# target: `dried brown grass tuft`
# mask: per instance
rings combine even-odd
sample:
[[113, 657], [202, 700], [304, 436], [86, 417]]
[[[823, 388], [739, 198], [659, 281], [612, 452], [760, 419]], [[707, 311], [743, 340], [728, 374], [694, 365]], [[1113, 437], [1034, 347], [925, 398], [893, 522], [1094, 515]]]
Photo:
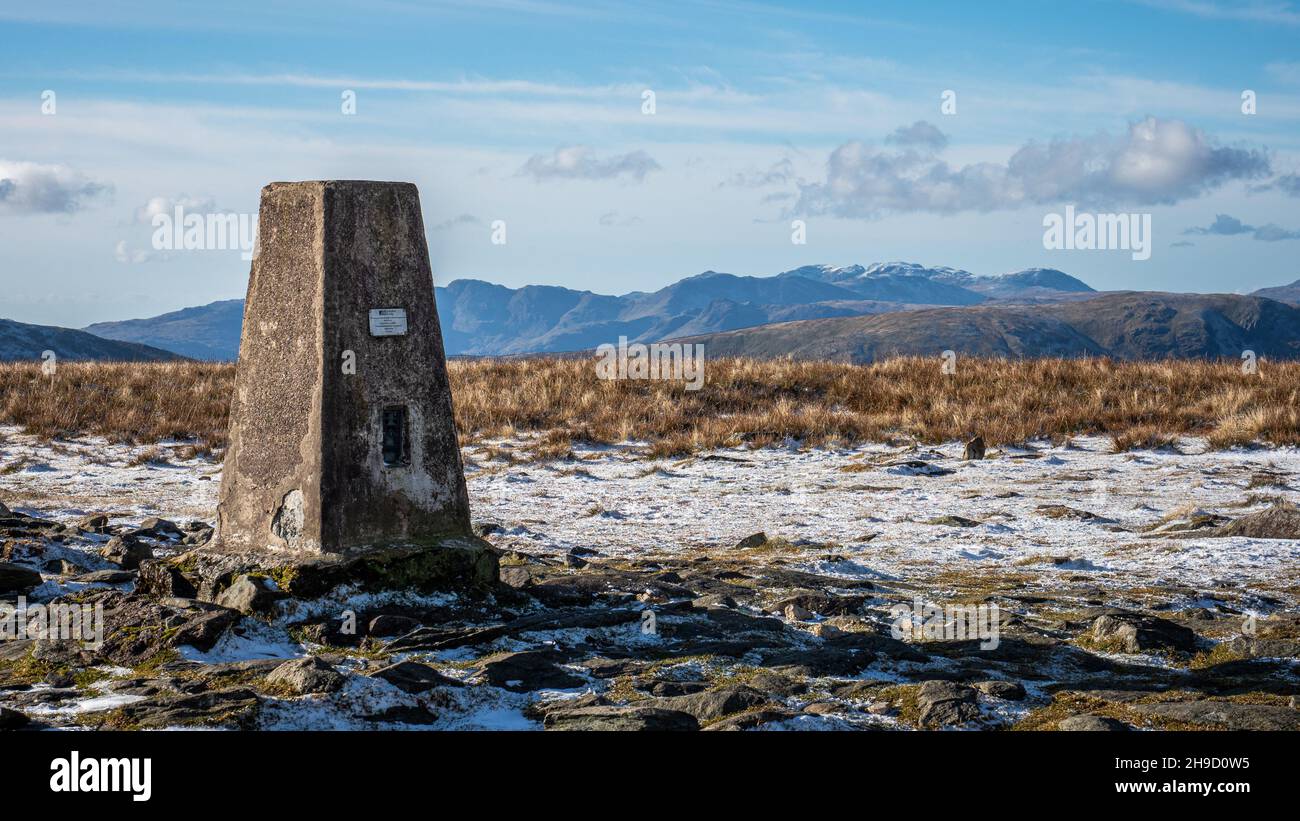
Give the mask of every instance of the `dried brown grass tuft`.
[[63, 438], [79, 435], [101, 435], [115, 442], [147, 444], [169, 439], [192, 440], [208, 447], [224, 444], [234, 370], [232, 365], [190, 362], [167, 363], [61, 363], [53, 376], [42, 375], [39, 363], [0, 363], [0, 424], [13, 424], [44, 438]]
[[1076, 435], [1110, 435], [1116, 450], [1171, 446], [1179, 435], [1205, 435], [1218, 448], [1258, 441], [1275, 444], [1300, 444], [1300, 363], [1271, 363], [1255, 375], [1242, 374], [1239, 362], [1174, 361], [1138, 363], [1103, 359], [961, 360], [956, 374], [942, 375], [937, 359], [897, 358], [868, 365], [794, 361], [712, 360], [705, 365], [706, 383], [700, 391], [687, 391], [682, 384], [663, 381], [600, 381], [588, 360], [539, 358], [453, 361], [451, 371], [459, 427], [464, 440], [507, 436], [518, 431], [545, 431], [548, 450], [561, 449], [565, 440], [610, 443], [633, 439], [647, 442], [652, 456], [676, 456], [718, 446], [777, 444], [788, 437], [810, 444], [847, 445], [867, 441], [939, 443], [981, 434], [989, 446], [1017, 444], [1044, 437], [1061, 443]]
[[[695, 392], [669, 381], [600, 381], [590, 360], [540, 357], [523, 359], [453, 360], [449, 366], [458, 426], [463, 443], [531, 434], [530, 443], [510, 457], [552, 458], [565, 456], [573, 443], [645, 442], [651, 456], [677, 456], [719, 446], [777, 444], [788, 438], [815, 445], [849, 445], [866, 441], [939, 443], [981, 434], [989, 446], [1016, 444], [1045, 437], [1061, 443], [1076, 435], [1109, 435], [1116, 450], [1169, 445], [1180, 435], [1205, 435], [1213, 447], [1262, 443], [1300, 445], [1300, 363], [1269, 363], [1256, 375], [1244, 375], [1235, 361], [1128, 363], [1103, 359], [961, 360], [956, 375], [941, 374], [938, 359], [896, 358], [868, 365], [794, 361], [710, 360], [703, 389]], [[234, 366], [188, 362], [139, 364], [62, 364], [53, 379], [42, 375], [38, 363], [0, 363], [0, 424], [14, 424], [48, 439], [93, 433], [117, 441], [148, 444], [166, 439], [191, 440], [203, 449], [224, 446]]]

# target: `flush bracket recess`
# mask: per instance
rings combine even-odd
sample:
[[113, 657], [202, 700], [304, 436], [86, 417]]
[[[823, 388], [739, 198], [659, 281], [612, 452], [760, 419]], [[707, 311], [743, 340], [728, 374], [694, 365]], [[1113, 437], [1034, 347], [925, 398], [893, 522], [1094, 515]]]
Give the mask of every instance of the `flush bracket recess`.
[[389, 405], [384, 407], [381, 412], [381, 455], [385, 467], [400, 467], [410, 465], [410, 443], [408, 409], [406, 405]]

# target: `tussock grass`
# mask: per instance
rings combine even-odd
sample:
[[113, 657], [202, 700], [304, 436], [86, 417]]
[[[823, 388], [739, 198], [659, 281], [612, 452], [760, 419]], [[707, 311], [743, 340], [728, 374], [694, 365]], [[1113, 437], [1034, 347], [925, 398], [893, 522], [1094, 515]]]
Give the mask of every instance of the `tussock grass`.
[[53, 377], [42, 375], [39, 363], [0, 363], [0, 424], [18, 425], [27, 432], [49, 439], [83, 435], [101, 435], [115, 442], [150, 444], [167, 439], [193, 440], [207, 446], [224, 444], [235, 368], [231, 365], [190, 362], [156, 363], [60, 363]]
[[[1257, 376], [1243, 374], [1237, 361], [1120, 362], [1104, 359], [961, 360], [956, 375], [941, 374], [938, 359], [896, 358], [868, 365], [797, 361], [710, 360], [703, 389], [692, 391], [670, 381], [601, 381], [589, 359], [543, 358], [453, 360], [449, 366], [461, 443], [529, 436], [527, 447], [508, 452], [510, 459], [565, 457], [574, 442], [607, 443], [643, 441], [652, 456], [679, 456], [718, 446], [779, 444], [788, 438], [815, 445], [850, 445], [867, 441], [936, 443], [982, 435], [989, 446], [1015, 445], [1043, 437], [1062, 443], [1077, 435], [1108, 435], [1115, 450], [1168, 446], [1180, 435], [1205, 435], [1214, 448], [1255, 443], [1300, 445], [1300, 363], [1268, 363]], [[231, 364], [189, 363], [62, 364], [53, 379], [40, 374], [39, 363], [0, 363], [0, 424], [15, 424], [46, 439], [95, 433], [116, 441], [147, 444], [169, 438], [195, 441], [205, 448], [223, 446], [234, 368]]]
[[1062, 443], [1076, 435], [1107, 435], [1116, 450], [1170, 446], [1179, 435], [1206, 435], [1215, 448], [1253, 443], [1300, 444], [1300, 363], [1271, 363], [1257, 375], [1242, 374], [1239, 362], [1178, 361], [1134, 363], [1103, 359], [961, 360], [956, 374], [942, 375], [938, 360], [908, 357], [861, 365], [820, 362], [721, 360], [707, 361], [705, 386], [697, 392], [668, 381], [599, 381], [590, 362], [582, 359], [521, 359], [454, 361], [450, 371], [462, 439], [505, 437], [524, 431], [545, 431], [544, 447], [551, 452], [564, 450], [570, 441], [609, 443], [633, 439], [646, 441], [653, 456], [673, 456], [724, 445], [780, 443], [788, 437], [810, 444], [852, 444], [869, 441], [938, 443], [982, 435], [989, 446], [1013, 445], [1045, 437]]

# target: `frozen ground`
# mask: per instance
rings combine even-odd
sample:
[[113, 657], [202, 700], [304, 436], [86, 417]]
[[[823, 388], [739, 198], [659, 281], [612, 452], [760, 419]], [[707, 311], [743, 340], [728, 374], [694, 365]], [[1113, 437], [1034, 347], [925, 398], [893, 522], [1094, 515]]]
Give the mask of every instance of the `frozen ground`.
[[[1067, 445], [991, 451], [982, 461], [962, 461], [962, 445], [903, 448], [725, 450], [682, 459], [646, 461], [636, 447], [576, 448], [572, 459], [516, 464], [507, 455], [518, 442], [494, 442], [465, 449], [475, 524], [502, 553], [504, 587], [487, 598], [336, 593], [322, 602], [281, 602], [272, 616], [244, 616], [211, 644], [175, 646], [162, 658], [57, 658], [38, 665], [11, 647], [0, 661], [0, 700], [43, 725], [323, 727], [465, 728], [668, 727], [681, 720], [719, 728], [826, 729], [1011, 725], [1051, 728], [1066, 717], [1086, 714], [1139, 726], [1294, 726], [1300, 539], [1224, 535], [1218, 530], [1243, 517], [1300, 502], [1300, 450], [1264, 449], [1209, 452], [1193, 439], [1166, 451], [1110, 452], [1108, 440], [1081, 438]], [[45, 571], [29, 600], [98, 594], [114, 612], [138, 612], [133, 580], [87, 581], [82, 571], [117, 569], [99, 554], [108, 540], [154, 517], [214, 524], [221, 466], [206, 460], [180, 460], [180, 442], [165, 461], [141, 459], [155, 451], [90, 440], [50, 444], [0, 429], [0, 502], [33, 520], [10, 532], [4, 560]], [[994, 603], [1002, 607], [1002, 648], [989, 653], [948, 637], [894, 639], [888, 610], [918, 600], [933, 604]], [[305, 695], [266, 684], [266, 675], [286, 659], [320, 657], [343, 682]], [[74, 526], [90, 513], [109, 513], [113, 532], [83, 534]], [[409, 661], [444, 678], [426, 686], [390, 669]], [[409, 620], [393, 635], [365, 635], [377, 615]], [[341, 638], [337, 620], [343, 611], [359, 614], [361, 636]], [[148, 603], [176, 624], [195, 617], [192, 611]], [[159, 558], [184, 550], [173, 538], [153, 544]], [[1131, 631], [1096, 625], [1108, 613], [1119, 613]], [[63, 524], [69, 537], [52, 538], [37, 522]], [[658, 629], [646, 633], [642, 613], [656, 613]], [[51, 558], [76, 566], [52, 570]]]
[[[962, 444], [906, 452], [877, 445], [851, 451], [783, 449], [722, 451], [678, 461], [647, 462], [624, 450], [578, 451], [579, 461], [501, 467], [475, 465], [468, 474], [476, 514], [512, 525], [494, 540], [499, 544], [548, 555], [586, 547], [623, 558], [725, 549], [753, 532], [826, 546], [804, 569], [871, 578], [911, 577], [942, 569], [1009, 566], [1038, 557], [1069, 557], [1046, 574], [1090, 574], [1100, 586], [1177, 583], [1200, 586], [1278, 582], [1280, 577], [1295, 579], [1300, 569], [1300, 543], [1287, 540], [1239, 539], [1180, 540], [1174, 547], [1111, 526], [1135, 529], [1195, 510], [1238, 514], [1251, 492], [1300, 502], [1300, 449], [1205, 452], [1201, 441], [1185, 441], [1177, 451], [1111, 454], [1108, 439], [1076, 439], [1072, 446], [1017, 450], [981, 461], [961, 461]], [[1083, 509], [1111, 521], [1051, 517], [1038, 509], [1049, 504]], [[920, 459], [954, 473], [927, 477], [927, 469], [891, 462]], [[969, 527], [928, 523], [942, 516], [960, 516], [980, 523]]]

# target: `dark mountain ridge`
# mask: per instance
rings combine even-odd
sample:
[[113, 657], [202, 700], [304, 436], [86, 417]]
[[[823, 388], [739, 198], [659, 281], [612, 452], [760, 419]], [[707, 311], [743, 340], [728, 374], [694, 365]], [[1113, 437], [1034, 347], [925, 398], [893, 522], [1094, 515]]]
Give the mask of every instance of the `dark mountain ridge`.
[[1032, 306], [997, 305], [926, 309], [869, 316], [807, 320], [698, 336], [681, 341], [704, 343], [706, 356], [778, 357], [865, 362], [896, 355], [938, 356], [947, 349], [962, 355], [1022, 357], [1107, 355], [1121, 359], [1238, 358], [1248, 349], [1263, 358], [1300, 359], [1300, 308], [1265, 298], [1227, 294], [1180, 294], [1149, 292], [1112, 292], [1086, 299]]

